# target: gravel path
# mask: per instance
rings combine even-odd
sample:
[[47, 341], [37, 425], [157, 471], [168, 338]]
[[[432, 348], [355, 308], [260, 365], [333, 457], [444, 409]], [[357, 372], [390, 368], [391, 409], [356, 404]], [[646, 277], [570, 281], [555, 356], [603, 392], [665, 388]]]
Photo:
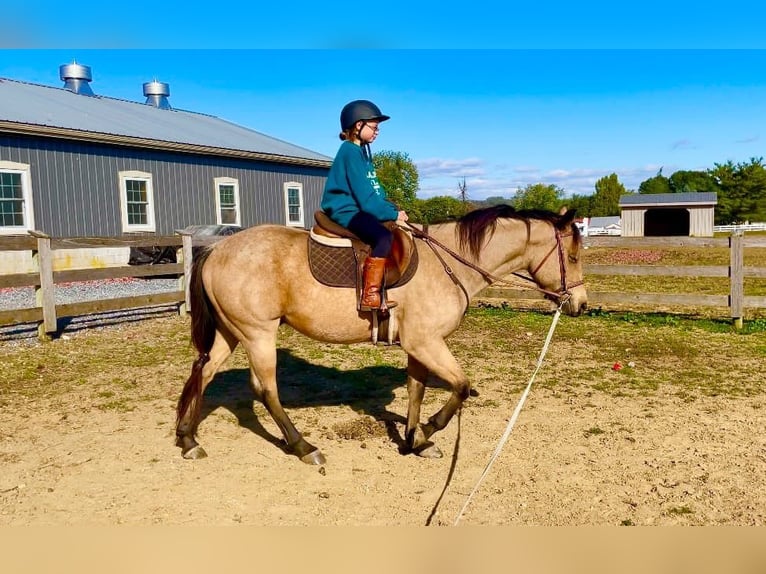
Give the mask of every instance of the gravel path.
[[[55, 294], [56, 304], [63, 304], [123, 297], [146, 295], [175, 291], [179, 289], [178, 278], [154, 278], [150, 279], [132, 278], [102, 280], [57, 284]], [[107, 312], [71, 318], [59, 319], [59, 325], [63, 333], [75, 330], [118, 324], [122, 322], [138, 320], [177, 312], [177, 305], [161, 305], [150, 307]], [[0, 288], [0, 310], [24, 309], [35, 306], [35, 292], [33, 287]], [[0, 341], [18, 341], [37, 337], [37, 325], [33, 323], [0, 327]]]

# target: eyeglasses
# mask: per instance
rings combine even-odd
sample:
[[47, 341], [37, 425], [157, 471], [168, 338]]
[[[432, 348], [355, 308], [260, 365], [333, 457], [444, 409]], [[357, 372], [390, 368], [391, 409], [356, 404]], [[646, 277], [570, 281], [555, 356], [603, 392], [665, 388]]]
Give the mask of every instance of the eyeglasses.
[[369, 128], [374, 132], [379, 132], [380, 130], [379, 125], [374, 125], [367, 123], [366, 123], [363, 125]]

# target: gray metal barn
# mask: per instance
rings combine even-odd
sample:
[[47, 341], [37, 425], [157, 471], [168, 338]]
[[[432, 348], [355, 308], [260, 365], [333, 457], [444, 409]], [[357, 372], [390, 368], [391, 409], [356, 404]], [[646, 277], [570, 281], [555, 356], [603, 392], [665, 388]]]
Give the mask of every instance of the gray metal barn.
[[53, 87], [0, 78], [0, 235], [23, 234], [35, 229], [56, 237], [85, 236], [114, 236], [132, 233], [167, 235], [190, 225], [228, 225], [246, 227], [263, 223], [275, 223], [308, 228], [319, 203], [332, 158], [209, 115], [175, 109], [170, 105], [168, 84], [155, 81], [142, 85], [146, 102], [125, 101], [93, 93], [90, 68], [75, 63], [59, 67], [63, 86]]
[[713, 192], [686, 192], [684, 193], [647, 194], [624, 195], [620, 198], [619, 205], [621, 209], [622, 229], [622, 237], [661, 236], [713, 237], [714, 209], [717, 202], [717, 194]]

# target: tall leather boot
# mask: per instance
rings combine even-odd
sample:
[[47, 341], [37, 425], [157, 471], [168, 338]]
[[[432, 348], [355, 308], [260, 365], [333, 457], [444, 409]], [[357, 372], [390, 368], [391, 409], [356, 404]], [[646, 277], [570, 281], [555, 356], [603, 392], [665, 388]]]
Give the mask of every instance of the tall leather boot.
[[[362, 294], [360, 302], [360, 308], [363, 312], [375, 309], [380, 309], [384, 306], [381, 293], [385, 270], [385, 263], [386, 259], [381, 257], [368, 257], [365, 260], [363, 266], [363, 283]], [[389, 300], [384, 302], [387, 309], [396, 306], [397, 302]]]

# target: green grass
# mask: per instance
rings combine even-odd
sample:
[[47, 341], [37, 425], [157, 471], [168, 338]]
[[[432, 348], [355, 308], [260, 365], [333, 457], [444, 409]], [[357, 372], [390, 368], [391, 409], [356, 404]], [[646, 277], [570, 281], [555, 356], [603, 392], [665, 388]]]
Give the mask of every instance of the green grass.
[[[593, 310], [580, 317], [561, 317], [535, 384], [551, 390], [602, 393], [624, 400], [668, 392], [689, 403], [701, 396], [749, 397], [766, 394], [766, 378], [762, 373], [766, 358], [766, 319], [746, 320], [742, 329], [736, 329], [730, 321], [669, 313], [642, 313]], [[70, 339], [20, 345], [0, 342], [0, 408], [9, 408], [28, 400], [55, 398], [63, 403], [62, 411], [95, 407], [106, 410], [127, 411], [150, 399], [176, 402], [196, 355], [189, 344], [189, 318], [171, 317], [129, 324], [117, 328], [78, 332]], [[313, 341], [283, 325], [278, 335], [278, 372], [280, 391], [287, 403], [297, 401], [310, 407], [325, 404], [384, 404], [405, 394], [407, 356], [399, 346], [333, 345]], [[469, 309], [459, 329], [449, 337], [447, 344], [476, 388], [493, 385], [497, 392], [481, 394], [472, 402], [513, 400], [529, 381], [553, 318], [550, 312], [512, 309], [509, 304], [493, 306], [485, 304]], [[247, 359], [239, 348], [224, 366], [220, 381], [207, 390], [215, 398], [237, 390], [232, 402], [244, 410], [252, 408]], [[440, 388], [426, 394], [426, 403], [443, 403], [447, 390]], [[611, 369], [619, 361], [622, 370]]]

